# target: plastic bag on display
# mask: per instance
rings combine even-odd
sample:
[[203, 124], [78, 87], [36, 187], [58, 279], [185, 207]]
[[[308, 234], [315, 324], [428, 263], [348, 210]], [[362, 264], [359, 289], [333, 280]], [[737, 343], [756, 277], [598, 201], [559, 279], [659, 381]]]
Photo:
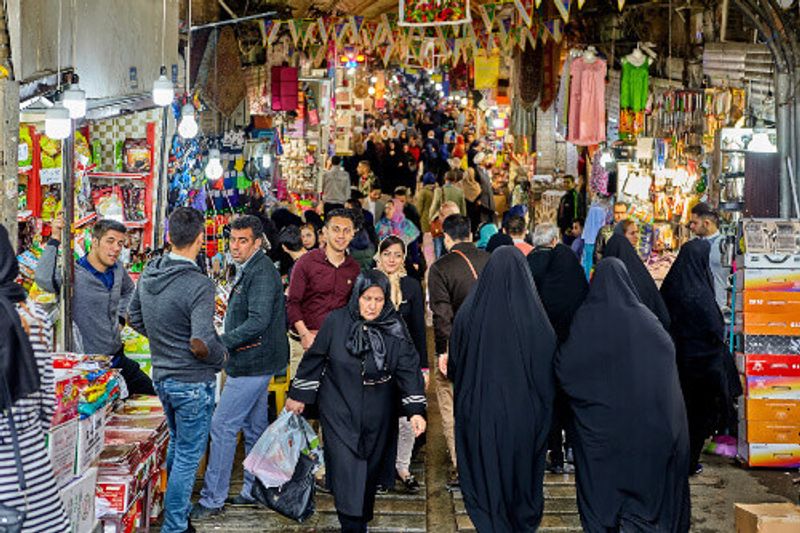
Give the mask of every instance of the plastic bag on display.
[[244, 468], [251, 473], [267, 488], [280, 487], [291, 480], [296, 469], [301, 452], [305, 450], [307, 456], [311, 458], [314, 465], [314, 471], [321, 466], [322, 454], [310, 452], [319, 449], [319, 441], [315, 433], [304, 418], [284, 410], [277, 419], [266, 429], [244, 461]]

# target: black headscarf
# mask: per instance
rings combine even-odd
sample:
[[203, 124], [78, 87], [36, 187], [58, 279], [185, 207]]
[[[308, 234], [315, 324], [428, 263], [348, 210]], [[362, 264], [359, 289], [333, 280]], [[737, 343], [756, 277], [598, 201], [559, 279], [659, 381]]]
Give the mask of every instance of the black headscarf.
[[[372, 353], [375, 369], [379, 374], [385, 372], [386, 358], [386, 349], [384, 336], [389, 336], [411, 343], [411, 337], [401, 317], [396, 310], [391, 300], [390, 282], [385, 274], [377, 270], [370, 270], [359, 275], [355, 283], [348, 305], [348, 309], [353, 322], [346, 346], [348, 351], [353, 355], [363, 359], [368, 353]], [[361, 316], [359, 299], [366, 290], [375, 286], [380, 287], [384, 294], [385, 300], [384, 306], [379, 316], [375, 320], [367, 321]], [[370, 373], [371, 362], [365, 360], [365, 372]]]
[[505, 246], [494, 251], [476, 284], [455, 317], [449, 354], [448, 377], [454, 381], [455, 432], [459, 475], [466, 508], [478, 531], [509, 532], [537, 530], [543, 511], [543, 481], [548, 434], [550, 429], [555, 388], [552, 363], [556, 344], [556, 337], [541, 303], [523, 254], [514, 246]]
[[[6, 229], [3, 225], [0, 225], [0, 373], [5, 379], [10, 397], [12, 403], [39, 390], [40, 386], [38, 369], [32, 347], [15, 308], [14, 304], [26, 300], [25, 290], [15, 282], [19, 271], [17, 260]], [[0, 393], [0, 408], [4, 409], [10, 407], [4, 395]]]
[[279, 208], [272, 211], [271, 218], [274, 223], [277, 232], [280, 232], [284, 228], [291, 225], [299, 227], [303, 225], [303, 221], [302, 218], [294, 214], [286, 208]]
[[623, 263], [615, 258], [605, 258], [597, 266], [587, 299], [575, 315], [569, 339], [560, 349], [556, 357], [555, 367], [559, 382], [568, 397], [575, 419], [576, 441], [574, 445], [579, 508], [584, 530], [591, 532], [617, 531], [621, 525], [625, 531], [687, 532], [689, 528], [690, 510], [688, 478], [689, 442], [687, 419], [675, 361], [675, 350], [669, 335], [655, 315], [640, 302], [634, 285]]
[[649, 308], [658, 318], [667, 330], [670, 326], [670, 315], [652, 276], [647, 269], [636, 251], [624, 235], [617, 233], [615, 228], [615, 234], [608, 240], [602, 257], [612, 257], [620, 259], [624, 264], [643, 304]]
[[671, 332], [675, 339], [679, 355], [698, 356], [716, 355], [724, 344], [724, 320], [716, 302], [713, 281], [709, 265], [710, 242], [702, 239], [695, 239], [684, 244], [663, 283], [661, 293], [668, 309], [672, 322]]
[[589, 289], [584, 271], [571, 249], [559, 243], [552, 249], [542, 247], [534, 249], [527, 257], [529, 267], [545, 310], [560, 342], [564, 342], [568, 336], [573, 316], [585, 299]]
[[504, 233], [495, 233], [489, 240], [486, 246], [486, 251], [491, 253], [500, 247], [503, 246], [509, 245], [513, 246], [514, 242], [512, 238], [508, 235]]
[[312, 224], [318, 232], [324, 227], [324, 223], [321, 216], [316, 212], [309, 209], [304, 212], [304, 219], [307, 224]]

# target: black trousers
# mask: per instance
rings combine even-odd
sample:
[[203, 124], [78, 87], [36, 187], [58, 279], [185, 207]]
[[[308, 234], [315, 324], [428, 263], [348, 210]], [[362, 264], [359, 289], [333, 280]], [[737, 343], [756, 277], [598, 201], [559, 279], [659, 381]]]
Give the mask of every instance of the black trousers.
[[346, 515], [341, 513], [337, 513], [341, 528], [342, 533], [366, 533], [368, 521], [361, 517], [355, 517]]
[[553, 466], [563, 466], [564, 460], [564, 451], [571, 446], [570, 431], [570, 422], [571, 413], [566, 395], [559, 388], [556, 393], [554, 404], [553, 418], [548, 439], [548, 448], [550, 451], [550, 464]]
[[722, 368], [722, 359], [718, 356], [711, 357], [687, 357], [678, 360], [679, 376], [687, 414], [690, 443], [690, 460], [689, 464], [690, 474], [693, 474], [698, 463], [706, 440], [713, 432], [719, 416], [725, 414], [718, 411], [723, 394], [720, 381]]
[[119, 369], [121, 374], [125, 381], [128, 390], [131, 395], [141, 394], [155, 396], [156, 392], [154, 388], [152, 380], [144, 373], [136, 362], [125, 356], [123, 347], [112, 357], [112, 367]]

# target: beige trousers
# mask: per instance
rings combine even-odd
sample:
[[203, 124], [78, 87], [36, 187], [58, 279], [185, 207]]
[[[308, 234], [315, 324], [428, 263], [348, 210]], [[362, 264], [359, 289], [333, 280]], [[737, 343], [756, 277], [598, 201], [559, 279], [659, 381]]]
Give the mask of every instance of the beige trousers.
[[437, 398], [442, 419], [443, 430], [453, 467], [456, 468], [457, 464], [455, 445], [454, 422], [453, 388], [451, 382], [436, 368], [435, 372], [436, 390]]

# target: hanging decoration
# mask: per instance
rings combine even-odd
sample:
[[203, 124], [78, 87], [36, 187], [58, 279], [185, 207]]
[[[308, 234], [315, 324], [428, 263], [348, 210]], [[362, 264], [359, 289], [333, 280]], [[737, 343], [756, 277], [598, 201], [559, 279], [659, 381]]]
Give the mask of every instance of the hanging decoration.
[[470, 6], [469, 0], [400, 0], [399, 5], [400, 18], [398, 22], [399, 26], [430, 26], [446, 24], [451, 25], [467, 23], [471, 21]]

